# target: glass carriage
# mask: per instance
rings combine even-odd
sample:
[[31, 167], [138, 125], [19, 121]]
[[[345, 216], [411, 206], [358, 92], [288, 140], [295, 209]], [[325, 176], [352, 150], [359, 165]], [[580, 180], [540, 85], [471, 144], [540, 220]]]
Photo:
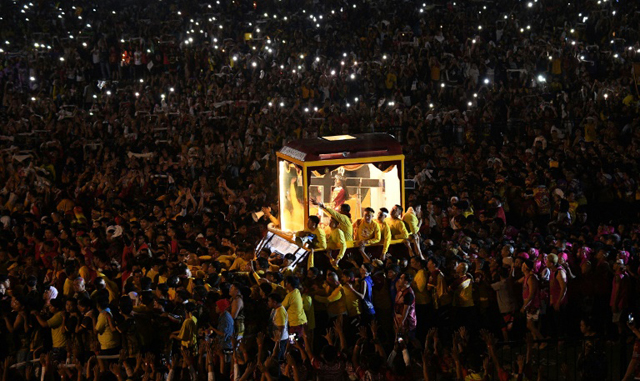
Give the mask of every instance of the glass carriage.
[[328, 225], [329, 219], [328, 215], [313, 204], [312, 200], [323, 202], [328, 207], [338, 210], [342, 204], [349, 204], [353, 221], [361, 217], [365, 208], [370, 207], [377, 211], [381, 207], [391, 208], [396, 204], [404, 206], [404, 158], [401, 145], [390, 135], [382, 133], [329, 136], [293, 141], [287, 144], [277, 153], [278, 165], [280, 230], [293, 232], [303, 230], [309, 216], [318, 215], [324, 225]]

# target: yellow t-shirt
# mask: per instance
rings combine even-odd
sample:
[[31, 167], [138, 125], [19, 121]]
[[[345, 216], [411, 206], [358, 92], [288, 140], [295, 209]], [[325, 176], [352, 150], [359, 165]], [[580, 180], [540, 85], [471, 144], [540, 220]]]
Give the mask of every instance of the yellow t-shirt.
[[355, 241], [370, 241], [367, 243], [372, 245], [378, 243], [381, 239], [381, 234], [380, 227], [376, 221], [371, 221], [371, 223], [367, 223], [364, 219], [361, 218], [355, 233]]
[[440, 66], [438, 65], [435, 65], [431, 66], [431, 77], [432, 81], [439, 81], [440, 79]]
[[73, 281], [71, 280], [67, 277], [65, 280], [63, 287], [63, 294], [66, 298], [67, 297], [73, 296], [74, 292], [73, 287]]
[[552, 65], [551, 71], [553, 75], [558, 75], [562, 74], [562, 62], [560, 59], [556, 58], [555, 57], [552, 61]]
[[423, 269], [417, 272], [411, 285], [415, 295], [416, 304], [427, 304], [431, 302], [431, 297], [429, 289], [427, 288], [428, 278], [425, 270]]
[[360, 307], [360, 301], [357, 295], [348, 287], [343, 287], [344, 297], [348, 316], [353, 317], [357, 316], [361, 314]]
[[331, 289], [329, 285], [325, 283], [324, 286], [324, 292], [326, 296], [319, 295], [315, 295], [315, 300], [321, 303], [326, 303], [327, 312], [331, 318], [333, 317], [347, 313], [346, 312], [346, 304], [345, 304], [343, 287], [339, 286], [333, 289]]
[[285, 327], [285, 330], [286, 329], [288, 318], [287, 312], [283, 306], [280, 307], [276, 309], [275, 308], [274, 321], [273, 320], [274, 324], [275, 325], [279, 327]]
[[385, 84], [387, 89], [390, 90], [394, 88], [397, 82], [397, 76], [393, 73], [388, 73], [386, 77]]
[[454, 292], [454, 306], [463, 307], [469, 307], [474, 306], [474, 300], [473, 302], [471, 279], [467, 279], [462, 282]]
[[391, 235], [390, 228], [386, 220], [385, 221], [381, 223], [377, 220], [376, 222], [379, 226], [381, 233], [381, 241], [383, 245], [383, 254], [387, 254], [391, 239]]
[[312, 297], [306, 294], [302, 296], [303, 307], [307, 320], [307, 329], [311, 330], [315, 329], [315, 309]]
[[298, 289], [294, 289], [294, 290], [288, 293], [283, 300], [282, 305], [287, 311], [290, 326], [294, 327], [302, 325], [307, 323], [307, 317], [305, 313], [304, 308], [302, 297]]
[[157, 274], [160, 274], [154, 269], [152, 268], [148, 270], [145, 276], [150, 278], [152, 282], [155, 282], [155, 279], [154, 279]]
[[228, 269], [230, 268], [235, 261], [236, 260], [236, 256], [234, 255], [222, 255], [215, 259], [219, 262], [222, 263], [225, 268]]
[[107, 316], [110, 312], [103, 311], [99, 315], [96, 324], [96, 330], [98, 334], [98, 340], [100, 344], [100, 348], [103, 350], [117, 348], [120, 344], [120, 335], [116, 332], [112, 331], [108, 323]]
[[400, 219], [396, 219], [390, 218], [388, 224], [391, 234], [392, 239], [404, 239], [408, 238], [409, 234], [405, 226], [403, 221]]
[[339, 229], [343, 231], [346, 241], [353, 241], [353, 228], [352, 223], [349, 217], [330, 208], [324, 208], [324, 211], [328, 213], [332, 218], [336, 219], [339, 223]]
[[344, 255], [346, 251], [346, 242], [344, 232], [338, 228], [330, 229], [329, 235], [329, 239], [327, 241], [327, 249], [334, 250], [339, 250], [339, 254], [337, 255], [336, 260], [341, 260]]
[[302, 231], [315, 235], [315, 237], [312, 244], [313, 249], [318, 250], [325, 250], [327, 247], [327, 243], [325, 231], [319, 227], [312, 231], [305, 227], [306, 228]]
[[190, 318], [185, 320], [182, 325], [180, 330], [179, 337], [181, 340], [181, 345], [185, 347], [195, 347], [197, 344], [197, 318], [193, 316]]
[[280, 340], [284, 340], [288, 339], [288, 332], [287, 328], [288, 322], [288, 316], [286, 311], [284, 307], [280, 306], [274, 310], [273, 317], [273, 324], [278, 327], [282, 327], [283, 330], [281, 335]]
[[63, 320], [64, 312], [59, 311], [47, 321], [48, 326], [51, 328], [51, 332], [53, 348], [66, 348], [66, 337], [64, 333], [64, 329]]
[[237, 257], [229, 269], [229, 271], [239, 270], [243, 270], [248, 263], [244, 258], [238, 257]]
[[418, 232], [419, 228], [419, 220], [415, 214], [413, 213], [405, 213], [402, 219], [408, 229], [409, 234], [415, 234]]
[[591, 123], [587, 123], [584, 128], [584, 132], [585, 140], [587, 143], [594, 142], [596, 139], [596, 131], [595, 124]]

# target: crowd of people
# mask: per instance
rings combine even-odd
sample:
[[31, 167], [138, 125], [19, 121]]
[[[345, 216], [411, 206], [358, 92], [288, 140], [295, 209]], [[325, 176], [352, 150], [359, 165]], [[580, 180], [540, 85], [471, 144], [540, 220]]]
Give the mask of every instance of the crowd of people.
[[[631, 1], [402, 1], [174, 1], [14, 1], [0, 4], [0, 316], [0, 355], [3, 381], [40, 379], [243, 380], [476, 380], [545, 379], [545, 365], [536, 360], [551, 347], [560, 350], [579, 337], [575, 363], [563, 367], [558, 376], [583, 380], [640, 379], [640, 338], [635, 311], [640, 306], [639, 211], [640, 136], [638, 107], [639, 3]], [[318, 226], [318, 217], [308, 219], [306, 231], [316, 238], [309, 258], [292, 268], [292, 258], [255, 250], [270, 223], [279, 223], [275, 152], [292, 139], [365, 132], [391, 132], [404, 146], [409, 178], [415, 179], [416, 189], [407, 192], [406, 205], [364, 210], [362, 220], [352, 221], [347, 210], [333, 211], [331, 226]], [[604, 352], [635, 341], [630, 362], [613, 373]], [[518, 352], [512, 365], [499, 355], [510, 349]], [[389, 248], [384, 242], [399, 238], [407, 242]], [[251, 213], [262, 209], [266, 214], [255, 222]], [[341, 250], [347, 241], [355, 241], [354, 249]], [[374, 255], [371, 247], [383, 245], [382, 253]]]

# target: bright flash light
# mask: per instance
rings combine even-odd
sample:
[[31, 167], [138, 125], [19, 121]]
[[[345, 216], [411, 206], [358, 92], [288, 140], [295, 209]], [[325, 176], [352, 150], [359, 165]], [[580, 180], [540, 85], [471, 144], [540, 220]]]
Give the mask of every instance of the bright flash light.
[[144, 80], [142, 78], [138, 81], [140, 81], [140, 83], [144, 83]]
[[140, 93], [139, 95], [139, 92], [136, 92], [135, 95], [137, 97], [139, 97]]
[[475, 98], [477, 98], [478, 94], [476, 93], [474, 93], [473, 96]]
[[468, 102], [468, 106], [471, 107], [472, 106], [472, 102]]
[[391, 101], [387, 104], [392, 107], [395, 106], [395, 102]]
[[386, 60], [387, 59], [387, 55], [383, 55], [382, 59], [383, 57], [383, 60]]
[[107, 95], [111, 95], [111, 91], [107, 91], [106, 93]]
[[445, 86], [445, 84], [443, 83], [441, 83], [441, 88], [444, 88]]
[[335, 73], [335, 70], [332, 70], [331, 73], [332, 76], [335, 75], [336, 71]]
[[237, 61], [237, 56], [233, 56], [232, 60], [235, 61]]
[[431, 102], [429, 105], [430, 108], [433, 108], [434, 106], [433, 102], [432, 104]]
[[604, 96], [605, 100], [606, 99], [608, 98], [608, 94], [605, 93]]
[[352, 80], [355, 79], [355, 74], [351, 74], [350, 77]]
[[284, 107], [285, 103], [284, 105], [284, 102], [282, 102], [278, 105], [280, 105], [280, 107]]
[[172, 86], [169, 90], [170, 92], [174, 92], [174, 88]]
[[532, 8], [533, 7], [533, 3], [531, 2], [530, 2], [526, 5], [530, 8]]
[[537, 79], [538, 79], [539, 82], [546, 82], [546, 78], [542, 75], [538, 75]]
[[257, 63], [256, 62], [252, 62], [252, 67], [257, 67]]
[[298, 57], [301, 59], [305, 58], [304, 57], [304, 55], [302, 54]]
[[489, 84], [489, 82], [490, 82], [488, 78], [485, 78], [484, 80], [484, 84]]
[[30, 81], [34, 81], [37, 79], [34, 77], [30, 77]]

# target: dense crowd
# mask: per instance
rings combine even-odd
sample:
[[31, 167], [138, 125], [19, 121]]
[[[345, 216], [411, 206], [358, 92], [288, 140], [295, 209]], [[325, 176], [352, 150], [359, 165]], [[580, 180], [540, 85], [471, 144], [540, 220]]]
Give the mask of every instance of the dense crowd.
[[[638, 104], [639, 8], [634, 1], [424, 2], [418, 1], [179, 1], [4, 1], [0, 7], [0, 315], [0, 355], [3, 381], [26, 379], [237, 380], [490, 380], [545, 379], [540, 354], [580, 338], [574, 365], [561, 367], [561, 376], [604, 381], [612, 373], [604, 352], [636, 341], [627, 369], [616, 370], [625, 380], [640, 379], [640, 338], [635, 312], [640, 305], [639, 207], [640, 139]], [[292, 258], [255, 250], [270, 223], [278, 224], [276, 151], [292, 139], [365, 132], [389, 132], [404, 145], [408, 171], [417, 188], [407, 192], [406, 205], [363, 211], [364, 218], [352, 222], [346, 207], [325, 227], [312, 215], [305, 231], [315, 232], [309, 259], [292, 268]], [[383, 244], [392, 238], [407, 241], [398, 250]], [[517, 350], [513, 364], [499, 354]], [[384, 247], [381, 257], [369, 249], [376, 242]], [[334, 255], [330, 261], [310, 260], [327, 252]], [[266, 212], [257, 222], [251, 212]], [[341, 250], [352, 239], [355, 249]]]

